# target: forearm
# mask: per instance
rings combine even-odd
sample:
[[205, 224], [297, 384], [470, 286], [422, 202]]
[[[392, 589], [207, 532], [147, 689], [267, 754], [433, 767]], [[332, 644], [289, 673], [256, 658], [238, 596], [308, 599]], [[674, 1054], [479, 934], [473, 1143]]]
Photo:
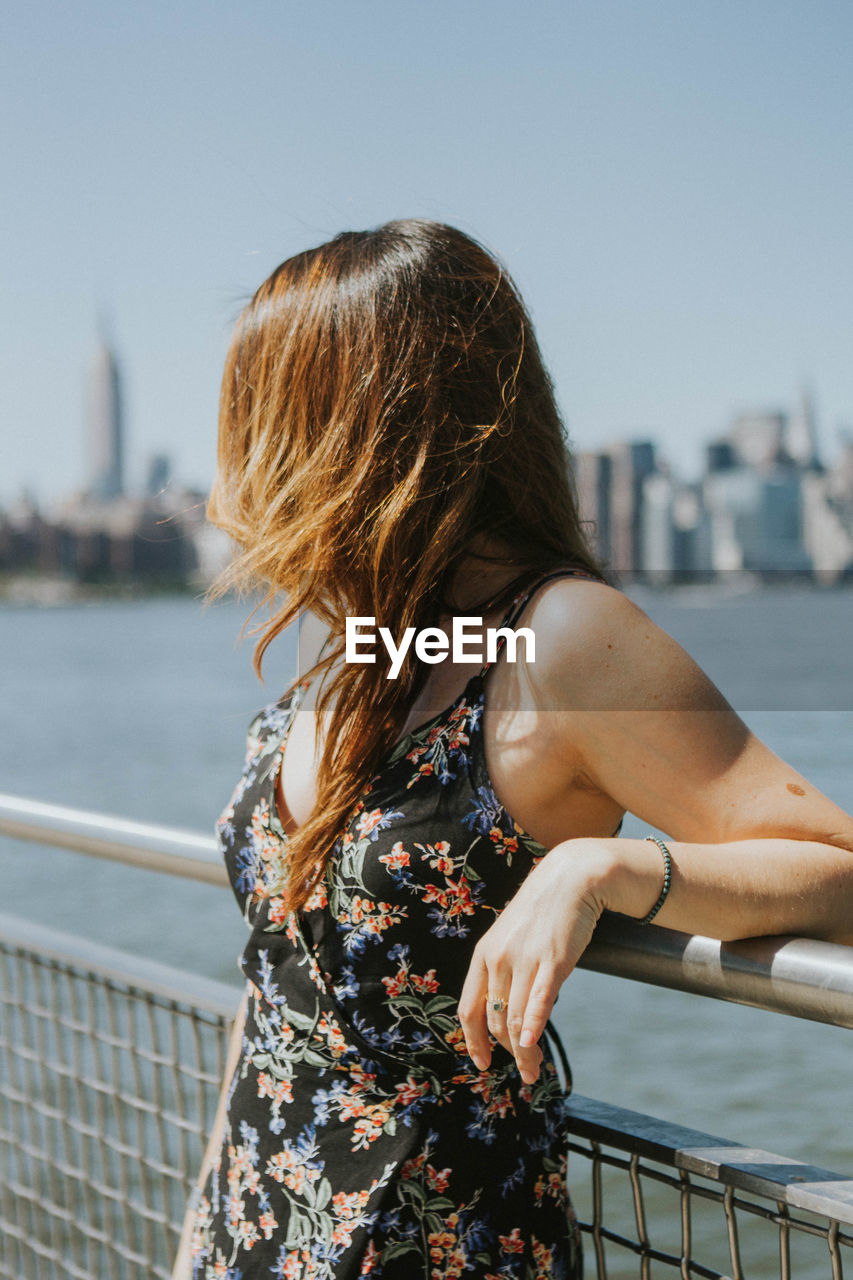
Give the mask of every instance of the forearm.
[[[672, 885], [667, 899], [654, 919], [656, 924], [676, 930], [729, 940], [762, 935], [795, 934], [853, 945], [853, 851], [824, 843], [783, 838], [760, 838], [711, 845], [665, 840], [672, 857]], [[643, 839], [569, 840], [557, 848], [587, 861], [592, 889], [601, 907], [642, 920], [657, 900], [663, 881], [663, 857], [656, 843]]]

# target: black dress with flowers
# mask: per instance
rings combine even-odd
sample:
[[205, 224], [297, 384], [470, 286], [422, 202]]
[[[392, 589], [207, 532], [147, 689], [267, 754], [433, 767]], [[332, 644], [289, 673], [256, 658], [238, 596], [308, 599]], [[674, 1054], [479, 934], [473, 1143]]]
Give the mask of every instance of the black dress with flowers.
[[[486, 767], [482, 728], [486, 664], [451, 705], [398, 743], [363, 794], [335, 847], [325, 878], [297, 918], [268, 887], [288, 842], [275, 810], [276, 779], [300, 690], [264, 710], [251, 724], [244, 772], [218, 826], [231, 883], [252, 933], [240, 959], [248, 983], [249, 1007], [238, 1065], [230, 1082], [225, 1137], [196, 1209], [192, 1246], [193, 1280], [344, 1280], [368, 1274], [376, 1280], [578, 1280], [581, 1268], [579, 1237], [567, 1193], [563, 1089], [547, 1045], [538, 1081], [524, 1084], [510, 1055], [497, 1045], [488, 1072], [477, 1071], [467, 1054], [456, 1008], [473, 949], [545, 850], [516, 824], [494, 795]], [[516, 598], [502, 626], [512, 626], [535, 588]]]

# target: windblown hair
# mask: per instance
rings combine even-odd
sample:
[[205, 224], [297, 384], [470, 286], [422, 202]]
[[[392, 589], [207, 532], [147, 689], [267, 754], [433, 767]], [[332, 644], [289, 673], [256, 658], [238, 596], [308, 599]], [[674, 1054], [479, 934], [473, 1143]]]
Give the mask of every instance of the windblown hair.
[[506, 272], [480, 244], [449, 225], [407, 219], [362, 232], [348, 232], [286, 261], [261, 285], [237, 323], [225, 366], [220, 404], [217, 476], [208, 507], [209, 519], [229, 533], [242, 551], [213, 589], [263, 584], [270, 615], [254, 650], [257, 673], [269, 643], [304, 610], [312, 610], [332, 627], [328, 652], [293, 683], [322, 674], [316, 710], [321, 718], [331, 708], [312, 816], [292, 835], [275, 892], [285, 894], [289, 910], [304, 908], [358, 799], [397, 739], [425, 675], [411, 649], [396, 681], [389, 680], [380, 651], [375, 665], [342, 663], [346, 615], [373, 616], [396, 637], [457, 611], [447, 601], [454, 574], [479, 534], [511, 550], [500, 561], [517, 570], [511, 583], [487, 604], [492, 608], [511, 599], [521, 584], [554, 567], [575, 566], [604, 577], [581, 527], [563, 427], [526, 309]]

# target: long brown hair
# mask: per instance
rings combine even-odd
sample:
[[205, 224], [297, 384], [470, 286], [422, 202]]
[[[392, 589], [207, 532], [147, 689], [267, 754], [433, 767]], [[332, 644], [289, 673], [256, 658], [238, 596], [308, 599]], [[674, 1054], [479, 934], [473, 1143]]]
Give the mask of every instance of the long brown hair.
[[275, 892], [285, 892], [291, 911], [303, 907], [324, 870], [347, 819], [404, 724], [425, 672], [410, 649], [397, 680], [389, 680], [379, 651], [375, 665], [341, 663], [346, 615], [373, 616], [397, 637], [408, 627], [434, 626], [448, 607], [449, 584], [479, 534], [511, 549], [504, 562], [518, 571], [495, 605], [525, 576], [568, 564], [604, 576], [581, 528], [564, 431], [527, 311], [504, 268], [478, 243], [453, 227], [424, 220], [403, 220], [368, 231], [348, 232], [282, 263], [259, 288], [237, 323], [225, 366], [220, 402], [218, 468], [207, 517], [230, 534], [242, 550], [215, 588], [262, 583], [270, 615], [254, 650], [257, 674], [269, 643], [305, 608], [329, 623], [334, 643], [306, 676], [322, 675], [316, 713], [332, 708], [318, 775], [316, 809], [291, 839]]

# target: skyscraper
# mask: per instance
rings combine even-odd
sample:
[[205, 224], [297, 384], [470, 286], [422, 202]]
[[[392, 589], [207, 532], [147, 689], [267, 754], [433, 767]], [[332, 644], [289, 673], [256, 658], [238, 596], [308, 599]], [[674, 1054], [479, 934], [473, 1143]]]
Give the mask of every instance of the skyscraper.
[[788, 421], [785, 442], [788, 454], [802, 467], [809, 470], [823, 470], [820, 463], [818, 449], [816, 414], [813, 395], [810, 388], [804, 386], [801, 390], [796, 408]]
[[109, 500], [123, 493], [123, 435], [121, 377], [115, 353], [103, 335], [91, 365], [89, 378], [86, 432], [88, 460], [88, 491], [96, 498]]

